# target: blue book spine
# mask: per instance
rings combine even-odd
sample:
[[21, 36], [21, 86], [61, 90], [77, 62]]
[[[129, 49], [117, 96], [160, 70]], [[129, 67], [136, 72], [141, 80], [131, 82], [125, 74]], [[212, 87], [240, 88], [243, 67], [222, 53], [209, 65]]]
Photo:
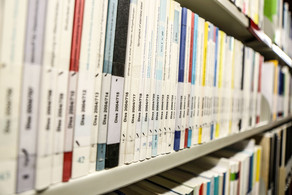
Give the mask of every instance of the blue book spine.
[[225, 191], [227, 190], [225, 190], [226, 180], [226, 173], [224, 173], [223, 176], [223, 182], [222, 195], [225, 195]]
[[219, 176], [218, 176], [214, 178], [214, 195], [218, 195], [219, 193]]
[[96, 166], [96, 170], [103, 170], [105, 166], [106, 148], [107, 133], [109, 113], [109, 106], [111, 82], [112, 67], [113, 61], [114, 44], [115, 36], [116, 21], [117, 11], [118, 0], [108, 0], [108, 10], [106, 30], [105, 44], [104, 53], [103, 74], [102, 78], [103, 80], [101, 92], [101, 96], [100, 117], [99, 124], [98, 137]]
[[[180, 47], [179, 57], [179, 61], [178, 80], [178, 87], [177, 106], [177, 121], [182, 121], [178, 119], [180, 118], [181, 120], [182, 112], [183, 92], [181, 89], [182, 88], [180, 84], [182, 84], [183, 86], [184, 80], [184, 72], [185, 56], [186, 36], [187, 14], [187, 10], [186, 8], [182, 8], [181, 27]], [[181, 135], [180, 128], [181, 124], [179, 122], [175, 122], [177, 123], [175, 132], [174, 141], [174, 150], [177, 151], [179, 150], [180, 146], [180, 139]]]
[[254, 157], [254, 154], [252, 154], [250, 158], [250, 162], [249, 177], [248, 192], [249, 193], [250, 193], [252, 189], [253, 179], [253, 165], [254, 159], [253, 161]]
[[207, 185], [207, 193], [205, 194], [210, 195], [211, 187], [211, 182], [208, 182]]

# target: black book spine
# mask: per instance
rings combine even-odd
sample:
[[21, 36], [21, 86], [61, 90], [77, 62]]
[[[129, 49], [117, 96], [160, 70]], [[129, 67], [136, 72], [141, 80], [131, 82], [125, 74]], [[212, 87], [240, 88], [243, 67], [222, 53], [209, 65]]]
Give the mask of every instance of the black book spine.
[[126, 56], [127, 44], [128, 24], [129, 16], [130, 0], [119, 0], [118, 5], [116, 22], [115, 39], [113, 56], [112, 75], [111, 93], [110, 112], [110, 119], [112, 116], [112, 120], [109, 120], [109, 124], [107, 142], [105, 164], [105, 168], [111, 168], [117, 166], [119, 162], [120, 133], [121, 129], [122, 112], [123, 96], [124, 74], [125, 62]]

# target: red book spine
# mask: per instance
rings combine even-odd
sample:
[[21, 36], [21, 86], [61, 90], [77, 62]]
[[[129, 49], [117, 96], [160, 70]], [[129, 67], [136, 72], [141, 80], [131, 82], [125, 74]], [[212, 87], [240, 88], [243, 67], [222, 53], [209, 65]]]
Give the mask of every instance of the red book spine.
[[[70, 65], [69, 70], [71, 73], [74, 72], [78, 73], [79, 67], [80, 52], [81, 46], [82, 25], [83, 23], [83, 14], [84, 10], [85, 0], [75, 0], [74, 16], [72, 34], [71, 52], [70, 59]], [[72, 161], [73, 151], [72, 153], [73, 148], [71, 148], [71, 151], [66, 151], [64, 152], [63, 171], [63, 182], [67, 182], [71, 178], [72, 168]], [[70, 77], [69, 80], [69, 90], [75, 91], [75, 98], [73, 99], [76, 99], [76, 93], [77, 87], [77, 82], [74, 82], [76, 85], [72, 87], [72, 82], [70, 85]], [[72, 134], [71, 134], [70, 140], [71, 138], [73, 143], [74, 129]], [[65, 137], [69, 136], [65, 131]], [[74, 101], [74, 105], [75, 107], [75, 103]]]
[[200, 187], [199, 191], [199, 195], [203, 195], [203, 184], [201, 184]]
[[[190, 54], [189, 65], [188, 82], [191, 83], [192, 77], [192, 68], [193, 52], [193, 48], [194, 32], [194, 16], [195, 16], [193, 12], [192, 14], [191, 27], [191, 31], [190, 48]], [[185, 133], [185, 137], [184, 148], [187, 148], [188, 138], [188, 131], [189, 124], [187, 124], [188, 126], [186, 126]], [[188, 103], [189, 109], [191, 109], [190, 106], [190, 99], [189, 97]], [[191, 118], [187, 119], [187, 120], [191, 120], [189, 119]], [[190, 118], [190, 113], [189, 116]]]

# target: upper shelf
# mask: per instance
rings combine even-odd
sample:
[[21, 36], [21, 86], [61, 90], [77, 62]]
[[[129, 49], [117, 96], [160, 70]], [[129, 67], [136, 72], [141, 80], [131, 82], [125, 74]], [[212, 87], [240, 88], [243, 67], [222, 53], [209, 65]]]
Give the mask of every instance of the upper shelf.
[[[124, 165], [114, 168], [90, 174], [81, 178], [73, 179], [66, 183], [61, 183], [50, 186], [49, 188], [41, 192], [40, 194], [45, 195], [68, 194], [74, 195], [81, 194], [100, 194], [112, 191], [121, 187], [126, 186], [151, 176], [175, 167], [205, 155], [252, 136], [279, 126], [292, 120], [292, 116], [290, 116], [270, 123], [266, 122], [259, 123], [255, 128], [235, 134], [203, 144], [168, 154], [159, 156], [142, 162], [135, 163], [128, 165]], [[28, 195], [37, 194], [36, 192], [32, 191], [22, 194], [23, 195]]]
[[272, 41], [263, 31], [258, 28], [256, 24], [240, 11], [233, 3], [228, 0], [175, 0], [180, 3], [182, 7], [186, 7], [205, 19], [211, 22], [229, 35], [232, 36], [241, 41], [246, 45], [252, 48], [256, 51], [261, 53], [265, 58], [266, 60], [275, 59], [279, 60], [281, 65], [282, 64], [288, 65], [292, 69], [292, 61], [290, 57], [282, 50], [276, 45], [272, 43]]

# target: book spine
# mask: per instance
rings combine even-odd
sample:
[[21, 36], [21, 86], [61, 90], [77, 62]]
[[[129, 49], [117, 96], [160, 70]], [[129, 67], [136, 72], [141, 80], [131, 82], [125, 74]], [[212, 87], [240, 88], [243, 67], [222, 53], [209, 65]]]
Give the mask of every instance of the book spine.
[[[78, 171], [71, 168], [75, 160], [73, 156], [73, 149], [74, 129], [75, 121], [76, 99], [78, 79], [79, 64], [81, 44], [82, 31], [83, 21], [83, 17], [85, 0], [75, 0], [74, 16], [73, 23], [71, 48], [70, 59], [68, 84], [66, 113], [65, 134], [65, 147], [64, 149], [65, 153], [64, 160], [66, 160], [66, 166], [64, 163], [64, 167], [68, 172], [65, 174], [69, 176], [75, 177], [74, 171]], [[79, 160], [79, 162], [83, 162], [83, 158], [77, 160], [77, 164]], [[78, 140], [76, 140], [75, 144], [79, 144]], [[68, 177], [65, 179], [69, 179]], [[64, 176], [63, 179], [64, 181]]]
[[152, 23], [153, 17], [152, 12], [151, 1], [145, 1], [146, 14], [145, 25], [144, 51], [143, 56], [143, 70], [144, 68], [142, 80], [143, 79], [142, 85], [143, 89], [143, 96], [141, 108], [142, 115], [141, 116], [141, 133], [140, 152], [139, 159], [143, 161], [146, 157], [147, 152], [148, 136], [148, 132], [149, 110], [150, 106], [149, 104], [150, 88], [151, 60], [151, 50], [152, 42], [151, 38], [152, 28]]
[[219, 63], [218, 62], [219, 44], [218, 37], [219, 39], [219, 31], [218, 27], [215, 27], [214, 30], [214, 68], [213, 77], [213, 81], [212, 86], [213, 84], [212, 105], [212, 119], [211, 134], [211, 138], [212, 140], [215, 139], [215, 132], [217, 120], [216, 121], [217, 113], [217, 89], [218, 85], [217, 78], [217, 68]]
[[112, 74], [111, 91], [110, 105], [109, 112], [109, 119], [107, 141], [106, 152], [105, 167], [110, 168], [118, 166], [119, 160], [120, 141], [121, 135], [122, 113], [123, 98], [124, 88], [124, 79], [125, 65], [127, 46], [127, 41], [129, 25], [130, 3], [126, 0], [119, 0], [117, 11], [117, 18], [115, 36], [115, 40], [113, 58]]
[[264, 60], [263, 56], [260, 56], [259, 63], [259, 70], [258, 79], [257, 94], [257, 106], [256, 110], [257, 108], [256, 119], [256, 123], [259, 123], [260, 122], [261, 106], [261, 81], [262, 75], [261, 77], [262, 73], [262, 65]]
[[184, 86], [183, 98], [183, 102], [182, 121], [182, 126], [185, 128], [182, 128], [181, 132], [180, 149], [182, 149], [186, 147], [187, 145], [188, 126], [185, 125], [187, 125], [188, 115], [187, 109], [188, 97], [188, 90], [189, 92], [188, 84], [189, 66], [190, 50], [191, 28], [192, 12], [189, 10], [187, 10], [187, 18], [186, 37], [185, 57], [184, 66], [184, 81], [183, 88]]
[[104, 58], [104, 47], [105, 43], [106, 25], [107, 19], [108, 1], [100, 0], [99, 1], [99, 3], [96, 3], [97, 11], [95, 11], [99, 14], [95, 16], [95, 20], [99, 27], [96, 27], [95, 32], [97, 38], [96, 43], [95, 41], [96, 45], [94, 48], [97, 54], [96, 61], [95, 69], [93, 70], [94, 72], [94, 77], [93, 81], [94, 85], [93, 94], [93, 104], [91, 112], [92, 112], [92, 122], [91, 133], [90, 138], [91, 136], [90, 157], [90, 165], [89, 172], [94, 172], [96, 169], [97, 142], [97, 136], [99, 123], [99, 119], [100, 115], [99, 115], [101, 96], [102, 75], [102, 71]]
[[28, 6], [27, 27], [25, 47], [23, 76], [21, 109], [20, 126], [20, 134], [19, 147], [17, 184], [16, 191], [18, 193], [26, 191], [34, 188], [35, 174], [36, 153], [37, 131], [38, 113], [40, 81], [40, 74], [42, 69], [43, 53], [43, 47], [46, 15], [47, 1], [30, 0]]
[[186, 40], [187, 20], [187, 10], [186, 8], [182, 8], [181, 15], [181, 25], [180, 42], [179, 63], [178, 78], [177, 93], [176, 110], [176, 114], [175, 121], [176, 119], [175, 125], [174, 146], [174, 150], [177, 151], [180, 149], [181, 137], [182, 136], [181, 132], [184, 128], [182, 125], [183, 100], [183, 96], [184, 90], [183, 92], [184, 74], [185, 56], [186, 44]]
[[171, 114], [171, 105], [173, 102], [172, 97], [171, 84], [172, 86], [171, 79], [172, 77], [171, 72], [172, 64], [171, 60], [172, 50], [172, 44], [173, 40], [172, 39], [173, 35], [174, 17], [175, 11], [174, 4], [171, 0], [171, 2], [169, 2], [169, 6], [167, 18], [167, 35], [165, 49], [165, 66], [164, 71], [165, 83], [164, 87], [165, 93], [165, 102], [164, 107], [165, 105], [164, 120], [164, 135], [165, 139], [163, 143], [163, 147], [162, 153], [167, 153], [171, 152], [172, 140], [172, 129], [170, 116]]
[[156, 107], [155, 111], [154, 132], [154, 137], [157, 133], [157, 148], [155, 143], [154, 142], [152, 150], [153, 148], [152, 156], [160, 155], [161, 154], [162, 142], [162, 131], [161, 126], [160, 124], [164, 122], [161, 119], [161, 115], [162, 109], [161, 111], [162, 99], [162, 91], [163, 75], [164, 61], [165, 39], [165, 35], [166, 29], [165, 31], [166, 20], [167, 0], [160, 0], [160, 4], [158, 14], [158, 29], [156, 51], [156, 56], [155, 75], [155, 79], [156, 85], [155, 89], [156, 97], [155, 107]]
[[170, 20], [171, 14], [172, 4], [171, 2], [167, 2], [166, 13], [165, 33], [164, 50], [164, 56], [162, 80], [162, 87], [161, 100], [160, 125], [160, 129], [162, 132], [162, 136], [161, 143], [162, 141], [161, 148], [161, 154], [165, 154], [166, 153], [166, 149], [168, 136], [168, 120], [169, 98], [169, 94], [167, 88], [168, 86], [169, 88], [169, 80], [168, 82], [169, 74], [169, 70], [170, 64], [169, 66], [170, 44], [170, 32], [171, 34]]
[[139, 92], [140, 78], [142, 58], [143, 56], [143, 43], [142, 39], [143, 35], [142, 36], [143, 31], [142, 27], [143, 25], [144, 7], [144, 3], [142, 0], [138, 0], [137, 3], [136, 21], [134, 38], [133, 53], [132, 64], [131, 88], [129, 99], [129, 117], [126, 143], [125, 158], [125, 163], [129, 163], [133, 162], [134, 158], [135, 150], [136, 126], [137, 122], [138, 114]]
[[[53, 152], [53, 159], [56, 159], [57, 163], [55, 167], [55, 160], [52, 167], [54, 175], [57, 175], [59, 180], [59, 174], [62, 174], [62, 181], [68, 181], [71, 176], [71, 160], [68, 161], [68, 154], [66, 150], [67, 136], [65, 136], [66, 123], [66, 116], [67, 94], [68, 80], [70, 60], [71, 45], [72, 35], [72, 30], [74, 13], [74, 9], [75, 1], [73, 0], [62, 2], [62, 14], [60, 32], [60, 41], [58, 49], [58, 53], [56, 57], [58, 61], [56, 64], [57, 73], [56, 82], [56, 91], [55, 100], [56, 104], [54, 112], [53, 131], [53, 144], [57, 150]], [[72, 157], [72, 153], [69, 151], [69, 157]], [[64, 164], [58, 164], [58, 158], [60, 163], [61, 162]], [[59, 157], [63, 155], [63, 160]], [[68, 139], [72, 140], [72, 137]], [[56, 178], [53, 175], [52, 178]]]
[[191, 145], [193, 145], [197, 144], [198, 137], [197, 126], [196, 114], [197, 108], [196, 106], [197, 102], [197, 96], [196, 92], [197, 80], [198, 75], [197, 74], [198, 65], [197, 54], [199, 48], [198, 43], [198, 22], [199, 16], [196, 14], [194, 14], [194, 18], [193, 23], [194, 26], [193, 37], [192, 64], [192, 68], [191, 85], [191, 112], [190, 127], [192, 131]]
[[158, 25], [158, 11], [160, 3], [160, 1], [153, 1], [154, 9], [153, 8], [154, 12], [151, 22], [152, 20], [152, 26], [151, 37], [152, 41], [150, 57], [151, 68], [150, 73], [150, 83], [149, 109], [149, 117], [148, 130], [148, 134], [147, 149], [146, 158], [151, 158], [151, 157], [155, 150], [153, 149], [156, 145], [157, 148], [157, 133], [156, 135], [154, 134], [155, 128], [154, 130], [155, 112], [155, 69], [156, 57], [155, 59], [156, 53], [156, 48]]
[[189, 147], [191, 146], [192, 140], [192, 128], [191, 126], [193, 106], [192, 102], [191, 91], [191, 87], [193, 71], [192, 72], [193, 60], [194, 54], [193, 56], [194, 44], [194, 22], [195, 14], [193, 13], [191, 13], [191, 24], [190, 45], [189, 64], [189, 70], [187, 76], [188, 77], [187, 84], [187, 90], [188, 88], [187, 97], [187, 103], [186, 126], [185, 141], [184, 148]]
[[139, 20], [139, 24], [138, 24], [140, 27], [138, 31], [138, 36], [141, 37], [137, 39], [138, 42], [137, 47], [141, 49], [140, 59], [137, 65], [133, 65], [138, 68], [138, 72], [139, 71], [137, 76], [139, 77], [137, 80], [137, 99], [136, 104], [135, 127], [134, 149], [134, 156], [133, 161], [135, 162], [139, 160], [140, 156], [141, 148], [140, 149], [142, 132], [141, 133], [142, 127], [142, 112], [143, 96], [144, 96], [143, 92], [144, 78], [143, 80], [145, 67], [144, 61], [146, 41], [145, 38], [147, 27], [146, 29], [147, 4], [145, 0], [143, 0], [139, 5], [139, 9], [140, 15], [138, 19]]
[[[2, 176], [3, 176], [0, 182], [1, 189], [1, 193], [6, 194], [14, 194], [16, 187], [18, 151], [19, 124], [20, 112], [19, 106], [21, 101], [21, 88], [23, 65], [23, 59], [24, 53], [27, 10], [27, 5], [28, 1], [2, 1], [0, 3], [0, 65], [0, 121], [0, 151], [1, 155], [0, 160], [0, 171]], [[17, 47], [13, 46], [17, 45]]]
[[[44, 48], [43, 67], [41, 73], [40, 95], [39, 112], [38, 135], [37, 145], [36, 174], [36, 178], [35, 189], [43, 189], [48, 186], [49, 186], [52, 181], [51, 175], [54, 175], [51, 164], [52, 160], [53, 150], [55, 148], [53, 144], [53, 134], [54, 113], [56, 91], [56, 60], [55, 56], [57, 55], [59, 43], [60, 27], [60, 18], [62, 14], [62, 6], [60, 2], [56, 1], [49, 1], [48, 4], [46, 23], [46, 29], [44, 43]], [[59, 179], [61, 182], [61, 174]]]
[[171, 143], [168, 144], [168, 151], [173, 151], [174, 149], [174, 140], [176, 120], [175, 115], [176, 117], [176, 108], [177, 96], [177, 92], [178, 86], [177, 88], [178, 77], [180, 50], [180, 44], [181, 14], [182, 16], [181, 11], [182, 9], [179, 3], [175, 2], [173, 2], [174, 6], [173, 25], [173, 32], [171, 36], [171, 51], [170, 60], [171, 64], [170, 71], [171, 71], [170, 76], [171, 82], [170, 80], [171, 90], [171, 98], [170, 113], [169, 120], [170, 118]]
[[120, 151], [119, 160], [119, 164], [124, 164], [125, 162], [126, 146], [126, 142], [128, 134], [127, 132], [128, 130], [129, 113], [130, 105], [129, 99], [131, 88], [131, 87], [132, 65], [134, 48], [134, 37], [136, 24], [137, 0], [131, 0], [130, 4], [129, 21], [128, 27], [127, 44], [126, 56], [125, 69], [124, 80], [125, 78], [124, 85], [123, 104], [122, 125], [121, 136]]
[[110, 93], [112, 68], [115, 37], [116, 20], [117, 12], [118, 0], [110, 0], [108, 3], [108, 7], [106, 33], [105, 41], [104, 56], [103, 68], [102, 79], [101, 98], [100, 111], [99, 125], [97, 143], [97, 151], [96, 170], [103, 170], [105, 166], [106, 144], [108, 126], [109, 110]]
[[[93, 36], [96, 32], [98, 22], [95, 21], [96, 14], [98, 13], [98, 7], [96, 1], [86, 0], [84, 7], [84, 14], [83, 18], [82, 31], [80, 51], [79, 68], [76, 99], [75, 123], [74, 126], [74, 137], [73, 154], [72, 177], [78, 177], [83, 176], [88, 174], [90, 165], [90, 150], [91, 134], [92, 116], [91, 109], [93, 104], [93, 100], [92, 98], [93, 94], [94, 82], [94, 73], [96, 61], [96, 45], [92, 43], [97, 43], [97, 36]], [[81, 161], [78, 159], [82, 159]]]

